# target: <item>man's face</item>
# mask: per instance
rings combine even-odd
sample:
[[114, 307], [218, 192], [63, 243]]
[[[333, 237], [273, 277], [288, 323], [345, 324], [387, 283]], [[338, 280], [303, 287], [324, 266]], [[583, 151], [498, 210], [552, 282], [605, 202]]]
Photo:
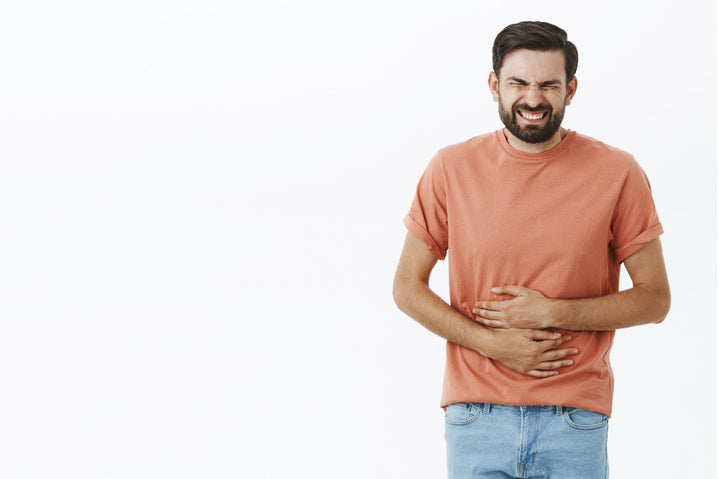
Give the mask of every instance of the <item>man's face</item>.
[[538, 51], [520, 49], [509, 52], [505, 57], [498, 76], [491, 72], [489, 83], [494, 99], [498, 101], [500, 118], [509, 132], [522, 143], [539, 144], [555, 140], [559, 141], [559, 129], [564, 116], [565, 106], [569, 105], [576, 88], [576, 78], [568, 84], [565, 77], [565, 60], [563, 52], [559, 50], [547, 51]]

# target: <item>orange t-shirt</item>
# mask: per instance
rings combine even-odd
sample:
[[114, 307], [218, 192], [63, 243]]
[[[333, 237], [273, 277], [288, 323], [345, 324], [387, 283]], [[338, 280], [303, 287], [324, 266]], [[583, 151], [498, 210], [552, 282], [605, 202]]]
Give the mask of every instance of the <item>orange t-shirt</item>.
[[[646, 176], [633, 157], [629, 154], [571, 130], [554, 149], [538, 154], [520, 152], [509, 145], [502, 131], [498, 130], [440, 150], [430, 163], [421, 178], [405, 224], [410, 232], [423, 240], [438, 259], [444, 259], [448, 253], [451, 305], [470, 319], [476, 301], [508, 299], [490, 292], [493, 286], [520, 285], [537, 290], [552, 298], [580, 298], [602, 296], [619, 290], [620, 263], [662, 232]], [[613, 379], [609, 358], [614, 332], [572, 332], [573, 339], [562, 347], [576, 347], [580, 353], [573, 357], [575, 364], [550, 378], [538, 379], [516, 372], [485, 356], [451, 342], [447, 342], [445, 378], [441, 406], [461, 401], [524, 405], [560, 405], [587, 409], [610, 415], [612, 407]]]

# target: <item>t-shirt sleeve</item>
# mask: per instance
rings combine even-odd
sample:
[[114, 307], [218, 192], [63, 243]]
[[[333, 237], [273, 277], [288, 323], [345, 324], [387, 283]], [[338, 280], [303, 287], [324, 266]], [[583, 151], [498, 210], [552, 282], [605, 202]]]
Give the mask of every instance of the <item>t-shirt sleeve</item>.
[[628, 171], [622, 185], [613, 217], [611, 227], [612, 238], [611, 245], [615, 251], [616, 259], [618, 264], [636, 252], [643, 246], [659, 236], [663, 231], [652, 196], [650, 184], [644, 172], [635, 160], [631, 158]]
[[422, 175], [417, 187], [415, 196], [409, 212], [405, 218], [404, 223], [408, 231], [424, 241], [432, 255], [441, 260], [446, 257], [448, 245], [448, 226], [447, 205], [446, 184], [441, 155], [437, 154], [431, 161]]

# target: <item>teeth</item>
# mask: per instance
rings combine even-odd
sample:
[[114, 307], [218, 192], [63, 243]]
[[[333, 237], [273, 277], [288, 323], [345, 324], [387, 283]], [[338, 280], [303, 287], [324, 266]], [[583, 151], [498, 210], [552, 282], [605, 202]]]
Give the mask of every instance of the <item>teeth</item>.
[[539, 113], [535, 114], [527, 113], [521, 111], [520, 113], [523, 118], [531, 120], [536, 120], [541, 119], [544, 115], [544, 113]]

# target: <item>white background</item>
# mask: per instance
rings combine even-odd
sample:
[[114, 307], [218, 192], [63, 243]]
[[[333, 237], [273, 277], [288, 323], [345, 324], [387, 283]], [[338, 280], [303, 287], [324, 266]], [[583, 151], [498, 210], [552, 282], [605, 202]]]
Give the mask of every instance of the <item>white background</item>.
[[[666, 233], [662, 238], [675, 301], [666, 323], [619, 331], [612, 358], [616, 374], [615, 412], [609, 434], [613, 478], [714, 478], [716, 445], [716, 16], [714, 2], [697, 0], [640, 2], [428, 1], [323, 1], [135, 0], [118, 2], [70, 1], [3, 2], [0, 13], [0, 476], [7, 478], [359, 478], [444, 477], [443, 418], [439, 403], [444, 354], [444, 343], [398, 311], [391, 300], [391, 281], [405, 232], [402, 222], [421, 171], [438, 148], [501, 127], [486, 84], [493, 38], [507, 23], [538, 18], [561, 25], [580, 49], [579, 89], [564, 125], [634, 153], [649, 176]], [[441, 263], [432, 283], [443, 295], [447, 292], [445, 265]]]

